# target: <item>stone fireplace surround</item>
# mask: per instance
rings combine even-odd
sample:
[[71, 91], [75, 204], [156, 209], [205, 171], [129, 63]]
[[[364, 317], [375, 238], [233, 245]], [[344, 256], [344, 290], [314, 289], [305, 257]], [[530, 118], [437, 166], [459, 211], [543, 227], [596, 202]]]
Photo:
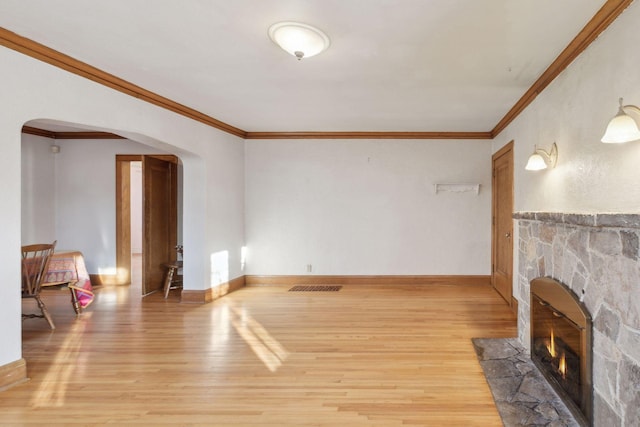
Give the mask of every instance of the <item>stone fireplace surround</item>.
[[530, 351], [530, 314], [529, 289], [531, 280], [538, 277], [551, 277], [568, 286], [586, 306], [593, 318], [593, 394], [594, 426], [640, 426], [640, 214], [586, 214], [531, 212], [514, 213], [517, 236], [517, 287], [513, 292], [518, 301], [518, 337], [521, 344]]

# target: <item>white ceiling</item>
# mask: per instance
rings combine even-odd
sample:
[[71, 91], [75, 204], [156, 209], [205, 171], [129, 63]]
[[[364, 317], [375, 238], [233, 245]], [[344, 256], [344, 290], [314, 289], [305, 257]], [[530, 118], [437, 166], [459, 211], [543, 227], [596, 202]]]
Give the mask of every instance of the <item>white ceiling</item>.
[[[490, 131], [603, 5], [605, 0], [119, 0], [103, 1], [71, 0], [0, 0], [0, 26], [222, 121], [246, 131]], [[299, 61], [281, 50], [268, 37], [267, 30], [272, 23], [285, 20], [301, 21], [321, 28], [331, 38], [331, 47], [321, 55]]]

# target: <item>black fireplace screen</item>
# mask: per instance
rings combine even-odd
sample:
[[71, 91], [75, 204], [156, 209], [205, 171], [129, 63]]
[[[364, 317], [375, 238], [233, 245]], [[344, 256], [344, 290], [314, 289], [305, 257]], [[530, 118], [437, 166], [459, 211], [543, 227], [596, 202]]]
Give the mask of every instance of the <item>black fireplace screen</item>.
[[576, 417], [582, 424], [589, 425], [592, 417], [591, 341], [591, 319], [586, 309], [569, 289], [557, 281], [547, 278], [538, 278], [531, 282], [531, 357], [536, 365], [565, 401]]
[[532, 356], [538, 360], [567, 393], [577, 406], [581, 406], [582, 400], [581, 392], [580, 369], [581, 348], [580, 341], [580, 330], [564, 316], [558, 316], [554, 310], [536, 297], [536, 302], [532, 306], [535, 311], [534, 316], [535, 321], [532, 351]]

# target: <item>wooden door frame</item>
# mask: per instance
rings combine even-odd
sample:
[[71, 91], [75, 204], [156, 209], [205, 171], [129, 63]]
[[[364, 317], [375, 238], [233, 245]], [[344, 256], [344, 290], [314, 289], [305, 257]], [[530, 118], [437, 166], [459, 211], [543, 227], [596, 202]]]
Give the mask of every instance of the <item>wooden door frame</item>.
[[[130, 163], [136, 161], [141, 161], [145, 155], [116, 155], [115, 163], [116, 173], [115, 181], [116, 189], [115, 199], [116, 209], [116, 275], [110, 278], [101, 278], [102, 284], [109, 285], [129, 285], [131, 282], [131, 222], [130, 218], [131, 214], [130, 189], [131, 182], [130, 169]], [[178, 158], [173, 155], [147, 155], [147, 156], [156, 158], [178, 164]]]
[[130, 163], [136, 161], [142, 161], [142, 155], [116, 155], [116, 230], [116, 258], [117, 282], [112, 284], [119, 285], [130, 284], [131, 280], [131, 222], [130, 218], [131, 214], [130, 191]]
[[[491, 265], [491, 283], [494, 288], [496, 279], [495, 274], [495, 268], [497, 255], [496, 222], [496, 213], [498, 210], [498, 205], [499, 199], [496, 195], [495, 163], [497, 159], [511, 152], [508, 158], [509, 165], [512, 172], [511, 179], [511, 194], [512, 198], [511, 203], [513, 209], [514, 183], [514, 140], [512, 140], [492, 155], [492, 209], [491, 216], [492, 220], [491, 247], [492, 254]], [[518, 302], [513, 295], [513, 266], [511, 269], [511, 299], [507, 302], [514, 312], [517, 313]], [[511, 244], [512, 246], [511, 257], [512, 264], [514, 259], [513, 252], [513, 246], [514, 234], [512, 229], [511, 236]]]

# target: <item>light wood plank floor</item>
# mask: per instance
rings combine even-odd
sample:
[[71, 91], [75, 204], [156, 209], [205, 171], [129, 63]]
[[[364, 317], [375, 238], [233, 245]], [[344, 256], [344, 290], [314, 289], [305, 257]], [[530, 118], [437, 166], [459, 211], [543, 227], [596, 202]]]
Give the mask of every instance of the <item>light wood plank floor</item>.
[[504, 337], [516, 335], [515, 317], [494, 290], [485, 286], [435, 285], [391, 287], [345, 286], [340, 292], [287, 292], [288, 287], [272, 286], [247, 287], [207, 305], [179, 304], [177, 290], [166, 300], [155, 294], [141, 299], [138, 287], [106, 288], [98, 291], [95, 303], [76, 320], [66, 291], [48, 291], [43, 295], [59, 328], [51, 332], [42, 318], [23, 321], [23, 352], [31, 381], [0, 393], [0, 425], [52, 425], [219, 426], [501, 426], [501, 422], [470, 341], [471, 337]]

